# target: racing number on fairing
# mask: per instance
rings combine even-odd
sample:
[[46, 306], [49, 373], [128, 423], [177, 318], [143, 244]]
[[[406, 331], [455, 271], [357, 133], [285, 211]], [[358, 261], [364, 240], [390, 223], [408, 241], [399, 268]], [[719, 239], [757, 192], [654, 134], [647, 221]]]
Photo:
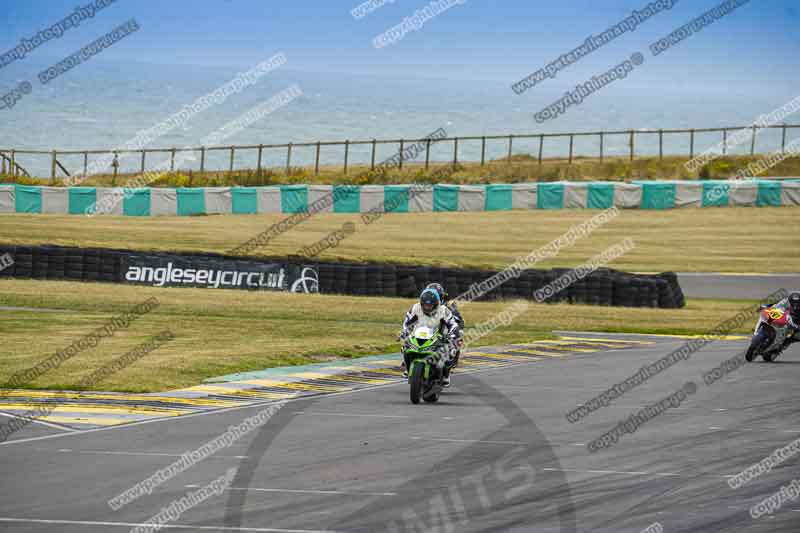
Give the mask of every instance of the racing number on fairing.
[[784, 313], [782, 310], [773, 308], [768, 311], [768, 314], [771, 319], [776, 320], [780, 319], [783, 315]]

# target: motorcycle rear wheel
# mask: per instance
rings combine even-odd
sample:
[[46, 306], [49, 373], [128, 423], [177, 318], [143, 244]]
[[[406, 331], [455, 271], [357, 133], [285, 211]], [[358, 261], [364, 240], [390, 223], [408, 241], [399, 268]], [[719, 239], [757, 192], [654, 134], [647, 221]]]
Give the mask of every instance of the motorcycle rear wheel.
[[439, 392], [434, 392], [436, 393], [431, 393], [424, 395], [423, 396], [423, 400], [426, 402], [430, 403], [434, 403], [438, 401], [439, 397]]
[[423, 376], [425, 364], [417, 363], [413, 364], [412, 371], [409, 377], [410, 389], [410, 399], [413, 404], [419, 404], [422, 396], [424, 376]]

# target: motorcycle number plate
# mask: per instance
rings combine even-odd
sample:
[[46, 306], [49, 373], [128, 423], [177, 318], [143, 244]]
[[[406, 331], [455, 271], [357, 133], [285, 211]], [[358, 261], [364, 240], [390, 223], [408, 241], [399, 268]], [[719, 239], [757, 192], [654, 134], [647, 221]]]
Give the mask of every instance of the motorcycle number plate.
[[778, 309], [772, 309], [768, 311], [769, 317], [774, 320], [780, 319], [783, 316], [784, 312]]

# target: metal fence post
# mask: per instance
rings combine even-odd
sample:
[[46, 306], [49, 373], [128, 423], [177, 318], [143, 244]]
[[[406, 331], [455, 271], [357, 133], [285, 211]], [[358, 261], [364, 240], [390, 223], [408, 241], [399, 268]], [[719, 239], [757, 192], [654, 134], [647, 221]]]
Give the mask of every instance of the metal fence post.
[[175, 155], [176, 149], [173, 147], [171, 151], [170, 170], [172, 172], [174, 172], [175, 168], [174, 169], [175, 161]]
[[344, 164], [344, 174], [347, 175], [348, 169], [349, 147], [349, 140], [346, 140], [345, 143]]
[[509, 135], [508, 153], [508, 157], [507, 157], [509, 166], [511, 163], [512, 152], [513, 142], [513, 135]]
[[454, 140], [454, 148], [453, 165], [453, 169], [455, 169], [458, 163], [458, 144], [459, 140], [457, 136]]
[[542, 165], [543, 153], [543, 142], [544, 136], [542, 133], [539, 137], [538, 163], [539, 167], [543, 166]]
[[659, 160], [663, 160], [663, 130], [659, 128]]
[[229, 172], [233, 172], [234, 168], [235, 151], [235, 147], [231, 145], [230, 150], [230, 151]]
[[141, 156], [140, 173], [143, 174], [145, 173], [146, 163], [145, 164], [146, 156], [146, 150], [143, 149], [141, 152]]
[[485, 164], [485, 153], [486, 137], [482, 135], [481, 144], [481, 166], [482, 168]]
[[723, 140], [722, 155], [727, 155], [727, 129], [723, 128]]
[[56, 168], [57, 154], [56, 150], [52, 150], [51, 171], [51, 184], [53, 185], [55, 184], [56, 174]]
[[425, 166], [425, 170], [427, 171], [429, 167], [431, 139], [429, 137], [426, 141], [426, 153]]
[[754, 124], [752, 127], [751, 152], [751, 156], [754, 155], [756, 138], [757, 132], [757, 128]]
[[403, 155], [404, 149], [404, 139], [400, 139], [399, 150], [399, 170], [402, 170], [403, 166], [404, 154]]
[[286, 168], [287, 174], [290, 170], [291, 164], [292, 146], [292, 143], [290, 142], [287, 146], [287, 151]]
[[568, 164], [571, 165], [573, 160], [573, 151], [574, 135], [570, 133], [569, 153], [569, 155]]
[[318, 141], [316, 145], [315, 166], [315, 175], [319, 174], [320, 155], [321, 147], [321, 143]]
[[600, 162], [602, 163], [604, 159], [604, 132], [600, 132], [599, 135], [600, 139]]
[[781, 150], [782, 154], [785, 154], [786, 137], [786, 133], [787, 127], [785, 123], [782, 126], [782, 135]]
[[690, 133], [690, 158], [691, 160], [694, 156], [694, 144], [695, 130], [691, 128]]
[[630, 130], [629, 147], [630, 145], [630, 161], [633, 161], [635, 149], [634, 148], [634, 130]]
[[259, 144], [258, 149], [258, 154], [257, 171], [260, 178], [262, 171], [262, 160], [263, 148], [263, 144]]
[[11, 149], [11, 163], [10, 161], [11, 168], [11, 172], [14, 178], [18, 177], [17, 176], [16, 159], [15, 153], [15, 149]]
[[372, 142], [371, 159], [371, 170], [375, 170], [376, 147], [376, 139], [373, 138]]
[[83, 155], [84, 155], [83, 175], [84, 179], [85, 178], [88, 172], [88, 152], [85, 151]]
[[201, 174], [204, 173], [205, 169], [205, 163], [206, 149], [204, 145], [202, 148], [201, 146], [201, 153], [200, 170]]
[[116, 186], [116, 181], [118, 172], [119, 164], [118, 156], [117, 152], [114, 152], [114, 157], [112, 161], [113, 172], [112, 181], [112, 186]]

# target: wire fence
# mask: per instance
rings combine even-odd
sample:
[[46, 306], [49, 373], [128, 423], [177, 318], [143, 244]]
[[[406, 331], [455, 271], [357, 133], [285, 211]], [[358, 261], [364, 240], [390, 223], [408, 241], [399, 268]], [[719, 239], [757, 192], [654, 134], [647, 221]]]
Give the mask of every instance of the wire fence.
[[[255, 170], [259, 175], [265, 168], [291, 170], [293, 166], [313, 170], [316, 175], [320, 173], [322, 150], [335, 147], [341, 150], [338, 163], [346, 175], [353, 166], [353, 155], [366, 156], [370, 161], [356, 164], [375, 170], [381, 147], [390, 146], [396, 148], [395, 154], [402, 154], [410, 144], [424, 143], [424, 170], [428, 169], [431, 163], [472, 163], [484, 166], [489, 162], [512, 162], [516, 145], [528, 144], [527, 154], [541, 165], [544, 159], [552, 157], [565, 158], [570, 165], [577, 157], [597, 157], [601, 162], [607, 157], [627, 157], [632, 161], [638, 156], [682, 155], [692, 158], [702, 151], [697, 144], [699, 136], [719, 135], [719, 142], [711, 145], [720, 156], [735, 153], [728, 145], [729, 133], [749, 131], [749, 142], [743, 151], [741, 147], [736, 153], [753, 155], [757, 154], [757, 138], [762, 130], [771, 130], [779, 135], [779, 140], [774, 138], [768, 151], [786, 153], [788, 130], [800, 128], [800, 124], [781, 124], [765, 126], [755, 125], [684, 129], [649, 129], [443, 137], [439, 138], [354, 140], [202, 147], [147, 148], [139, 150], [56, 150], [0, 149], [0, 173], [14, 177], [33, 175], [27, 168], [47, 168], [50, 180], [75, 175], [86, 175], [90, 164], [90, 156], [112, 157], [107, 174], [117, 175], [121, 168], [120, 160], [132, 157], [137, 163], [126, 172], [143, 174], [154, 170], [174, 172], [185, 169], [180, 165], [186, 160], [198, 162], [200, 172]], [[665, 139], [683, 136], [682, 151], [665, 153]], [[311, 149], [311, 158], [305, 156], [300, 163], [292, 160], [298, 149]], [[81, 158], [71, 174], [63, 162], [66, 158], [73, 162], [75, 157]], [[147, 166], [159, 153], [166, 156], [157, 166]], [[224, 168], [209, 168], [211, 157], [218, 165], [224, 161]], [[487, 156], [487, 145], [494, 142], [491, 161]], [[278, 151], [278, 155], [265, 160], [266, 151]], [[593, 138], [590, 150], [580, 141]], [[568, 142], [568, 148], [552, 143], [559, 140]], [[621, 137], [628, 146], [622, 151], [618, 142]], [[242, 154], [249, 155], [249, 163], [242, 164]], [[399, 156], [397, 164], [402, 171], [404, 159]], [[617, 140], [615, 148], [608, 147], [611, 140]], [[497, 143], [505, 144], [505, 149], [497, 150]], [[436, 159], [431, 158], [435, 147]], [[191, 156], [178, 157], [189, 152]], [[41, 165], [43, 157], [47, 164]]]

